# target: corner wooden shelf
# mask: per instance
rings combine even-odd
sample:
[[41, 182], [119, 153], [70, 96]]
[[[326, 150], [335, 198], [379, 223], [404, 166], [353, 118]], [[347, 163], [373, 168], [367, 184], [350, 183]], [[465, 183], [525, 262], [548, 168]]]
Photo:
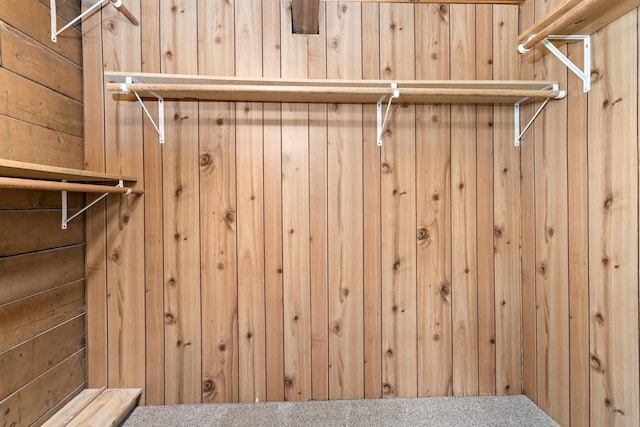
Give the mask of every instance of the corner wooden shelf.
[[636, 8], [640, 6], [640, 0], [564, 0], [545, 16], [519, 35], [517, 43], [529, 49], [549, 35], [559, 35], [592, 34]]
[[[143, 190], [125, 186], [125, 183], [135, 184], [136, 178], [69, 168], [57, 167], [10, 160], [0, 159], [0, 188], [29, 190], [60, 191], [62, 199], [62, 229], [66, 229], [69, 222], [110, 194], [143, 194]], [[103, 194], [70, 217], [68, 215], [67, 192], [94, 193]]]
[[[591, 69], [590, 42], [590, 35], [636, 8], [640, 7], [640, 0], [565, 0], [521, 34], [518, 38], [518, 51], [525, 54], [537, 44], [541, 43], [583, 81], [583, 88], [585, 93], [590, 90]], [[576, 41], [582, 41], [584, 49], [584, 62], [582, 69], [572, 62], [567, 56], [551, 43], [552, 40], [560, 40], [565, 42]]]
[[[121, 72], [105, 72], [105, 77], [112, 81], [106, 84], [106, 89], [117, 94], [133, 94], [142, 105], [146, 114], [153, 123], [160, 136], [160, 143], [164, 142], [164, 99], [189, 100], [261, 102], [377, 104], [378, 110], [378, 146], [382, 143], [382, 134], [391, 103], [395, 99], [398, 103], [411, 104], [510, 104], [515, 106], [517, 117], [516, 146], [522, 136], [519, 130], [519, 105], [527, 101], [559, 99], [567, 95], [564, 91], [559, 90], [557, 82], [541, 81], [456, 80], [450, 81], [426, 80], [396, 81], [370, 80], [292, 79], [249, 78]], [[157, 99], [159, 103], [159, 121], [156, 125], [144, 104], [143, 99]], [[388, 101], [386, 113], [383, 120], [382, 103]]]

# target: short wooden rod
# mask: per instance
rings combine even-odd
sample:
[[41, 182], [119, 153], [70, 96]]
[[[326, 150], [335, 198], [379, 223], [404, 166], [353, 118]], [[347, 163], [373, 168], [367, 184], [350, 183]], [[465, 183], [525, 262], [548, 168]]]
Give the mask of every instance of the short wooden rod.
[[110, 0], [111, 4], [120, 12], [135, 26], [139, 26], [139, 22], [137, 18], [132, 14], [122, 2], [122, 0]]
[[555, 35], [559, 29], [564, 27], [569, 23], [575, 20], [582, 13], [599, 0], [585, 0], [571, 9], [565, 14], [523, 43], [520, 46], [526, 50], [530, 49], [539, 43], [544, 39], [551, 35]]
[[144, 194], [143, 190], [137, 189], [133, 189], [126, 187], [120, 187], [105, 185], [80, 183], [37, 180], [18, 178], [0, 177], [0, 188], [20, 189], [29, 190], [58, 191], [63, 191], [87, 193], [131, 194]]

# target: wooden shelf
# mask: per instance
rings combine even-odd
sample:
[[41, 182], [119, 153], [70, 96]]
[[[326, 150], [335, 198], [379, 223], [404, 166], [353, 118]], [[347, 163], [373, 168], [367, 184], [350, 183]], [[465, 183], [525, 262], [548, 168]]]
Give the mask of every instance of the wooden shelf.
[[528, 50], [549, 35], [590, 35], [634, 9], [640, 6], [640, 0], [565, 0], [518, 37], [518, 45], [523, 45]]
[[117, 182], [121, 180], [128, 182], [137, 182], [136, 178], [96, 172], [36, 164], [10, 160], [0, 159], [0, 176], [4, 177], [59, 181], [82, 182]]
[[[142, 98], [189, 99], [220, 101], [269, 102], [375, 104], [383, 97], [391, 96], [394, 91], [391, 86], [392, 81], [368, 80], [319, 80], [251, 79], [231, 77], [219, 77], [119, 72], [106, 72], [105, 77], [115, 82], [106, 84], [107, 90], [117, 93], [136, 93]], [[417, 81], [396, 81], [400, 96], [395, 102], [409, 104], [513, 104], [528, 99], [540, 99], [559, 98], [564, 96], [564, 92], [557, 90], [557, 83], [546, 81]], [[127, 78], [133, 78], [133, 83], [127, 83]]]

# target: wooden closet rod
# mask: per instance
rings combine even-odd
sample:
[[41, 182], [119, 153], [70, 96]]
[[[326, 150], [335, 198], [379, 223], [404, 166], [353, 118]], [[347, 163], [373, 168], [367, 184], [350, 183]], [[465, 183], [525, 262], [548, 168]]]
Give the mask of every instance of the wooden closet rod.
[[558, 30], [564, 27], [568, 24], [576, 20], [577, 17], [599, 0], [585, 0], [571, 9], [549, 25], [520, 45], [521, 50], [525, 51], [530, 49], [546, 38], [551, 35], [555, 35]]
[[132, 194], [143, 194], [145, 191], [138, 189], [133, 189], [126, 187], [119, 187], [106, 185], [64, 182], [40, 180], [18, 178], [0, 177], [0, 188], [20, 189], [31, 190], [58, 191], [64, 191], [86, 193]]

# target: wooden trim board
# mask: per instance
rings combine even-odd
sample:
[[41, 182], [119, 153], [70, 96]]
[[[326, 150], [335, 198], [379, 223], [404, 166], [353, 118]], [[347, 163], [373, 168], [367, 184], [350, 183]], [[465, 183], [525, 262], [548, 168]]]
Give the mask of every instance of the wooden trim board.
[[[555, 82], [540, 81], [448, 80], [402, 80], [398, 81], [372, 80], [294, 79], [252, 79], [244, 78], [158, 74], [115, 72], [106, 72], [104, 76], [115, 82], [106, 84], [107, 91], [122, 93], [137, 92], [142, 98], [154, 98], [158, 95], [168, 99], [193, 99], [223, 101], [282, 102], [326, 103], [377, 103], [381, 98], [390, 96], [393, 92], [391, 83], [396, 83], [400, 93], [397, 103], [417, 104], [510, 104], [530, 98], [558, 98], [563, 96], [563, 91], [551, 90]], [[126, 83], [127, 77], [133, 77], [137, 83]]]
[[10, 160], [0, 159], [0, 176], [6, 177], [51, 180], [84, 181], [117, 181], [122, 180], [130, 182], [136, 182], [136, 178], [83, 170], [37, 164]]

